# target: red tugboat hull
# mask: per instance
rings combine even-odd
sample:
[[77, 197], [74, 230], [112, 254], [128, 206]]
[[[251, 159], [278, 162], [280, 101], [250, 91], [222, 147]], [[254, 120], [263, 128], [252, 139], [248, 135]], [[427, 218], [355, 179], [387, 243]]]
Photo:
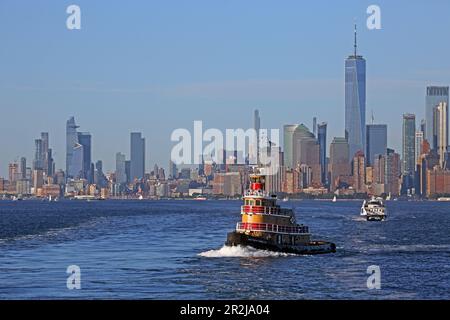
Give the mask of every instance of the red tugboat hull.
[[336, 253], [336, 246], [334, 243], [322, 241], [313, 241], [306, 243], [287, 245], [289, 244], [279, 244], [254, 236], [234, 231], [229, 233], [228, 233], [225, 245], [230, 246], [249, 246], [258, 249], [285, 253], [305, 255], [319, 254]]

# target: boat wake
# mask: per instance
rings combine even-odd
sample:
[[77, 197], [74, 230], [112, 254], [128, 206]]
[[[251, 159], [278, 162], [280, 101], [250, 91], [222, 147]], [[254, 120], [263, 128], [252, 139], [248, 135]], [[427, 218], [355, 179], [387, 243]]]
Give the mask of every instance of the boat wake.
[[290, 254], [286, 253], [276, 252], [265, 250], [261, 250], [246, 246], [224, 246], [217, 250], [210, 250], [197, 254], [202, 257], [213, 258], [235, 257], [254, 258], [282, 257], [293, 256], [296, 254]]

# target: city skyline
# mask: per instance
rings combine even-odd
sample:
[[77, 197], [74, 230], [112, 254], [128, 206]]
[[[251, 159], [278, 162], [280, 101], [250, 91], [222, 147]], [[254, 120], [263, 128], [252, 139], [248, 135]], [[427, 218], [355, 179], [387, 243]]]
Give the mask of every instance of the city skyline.
[[[355, 2], [347, 12], [335, 5], [330, 10], [334, 12], [313, 33], [306, 27], [315, 20], [296, 4], [289, 2], [285, 8], [278, 8], [271, 14], [263, 2], [250, 17], [262, 30], [247, 27], [247, 22], [237, 15], [237, 25], [230, 30], [220, 25], [213, 25], [212, 29], [222, 35], [223, 45], [233, 44], [233, 31], [241, 30], [243, 40], [270, 33], [261, 23], [260, 17], [285, 17], [286, 22], [273, 25], [275, 47], [270, 49], [258, 37], [251, 42], [251, 48], [240, 42], [233, 45], [246, 53], [239, 59], [228, 50], [213, 60], [208, 54], [203, 60], [195, 58], [200, 47], [196, 46], [183, 57], [193, 59], [192, 67], [178, 61], [172, 65], [162, 58], [163, 49], [156, 50], [157, 59], [150, 59], [153, 45], [146, 45], [134, 38], [127, 40], [130, 47], [143, 47], [149, 58], [140, 55], [137, 60], [146, 73], [139, 72], [136, 64], [121, 59], [123, 52], [127, 58], [131, 53], [120, 47], [104, 62], [86, 69], [82, 63], [103, 57], [101, 48], [91, 43], [90, 55], [73, 49], [105, 35], [101, 25], [108, 22], [100, 6], [81, 1], [80, 5], [86, 14], [86, 23], [78, 35], [58, 29], [58, 9], [46, 3], [41, 4], [51, 9], [46, 16], [36, 16], [34, 20], [48, 19], [40, 28], [49, 32], [56, 44], [62, 44], [55, 54], [39, 43], [20, 43], [10, 37], [3, 27], [1, 32], [6, 46], [15, 49], [1, 54], [12, 63], [6, 67], [4, 76], [0, 81], [0, 88], [3, 98], [0, 107], [4, 120], [0, 130], [0, 135], [10, 137], [1, 141], [0, 176], [7, 176], [7, 164], [23, 156], [31, 163], [34, 151], [34, 139], [42, 132], [49, 132], [56, 169], [65, 169], [64, 123], [72, 114], [92, 136], [92, 161], [103, 160], [106, 171], [114, 171], [116, 152], [124, 152], [129, 158], [129, 134], [134, 131], [142, 132], [147, 140], [145, 167], [150, 168], [156, 163], [167, 168], [170, 147], [170, 132], [176, 128], [191, 128], [193, 120], [202, 119], [208, 127], [227, 128], [250, 128], [252, 124], [251, 114], [255, 108], [261, 111], [262, 127], [280, 128], [287, 123], [304, 123], [312, 131], [312, 117], [328, 123], [327, 141], [343, 136], [344, 114], [343, 60], [352, 50], [352, 20], [358, 16], [359, 46], [367, 59], [367, 113], [374, 111], [376, 123], [388, 124], [388, 147], [400, 152], [402, 145], [401, 137], [402, 115], [406, 113], [416, 113], [417, 122], [425, 118], [425, 92], [427, 86], [449, 86], [449, 59], [438, 51], [431, 62], [416, 44], [419, 40], [425, 47], [444, 34], [442, 21], [439, 17], [449, 5], [445, 3], [421, 4], [407, 4], [410, 12], [406, 18], [401, 4], [380, 3], [383, 15], [383, 30], [368, 31], [364, 26], [366, 5]], [[20, 14], [25, 8], [19, 4], [9, 3], [7, 16], [2, 9], [2, 22], [17, 27], [17, 34], [27, 39], [46, 40]], [[219, 14], [210, 6], [206, 5], [198, 15], [209, 13], [224, 22], [236, 12], [232, 4]], [[135, 24], [124, 23], [114, 29], [122, 39], [133, 33], [135, 26], [147, 26], [144, 19]], [[115, 60], [123, 64], [115, 64], [119, 74], [127, 74], [126, 81], [120, 81], [115, 77], [110, 81], [103, 82], [110, 73], [108, 69]], [[432, 19], [433, 23], [409, 24], [413, 16], [433, 11], [433, 18], [425, 14], [424, 20]], [[396, 42], [411, 29], [417, 32], [414, 44], [407, 41]], [[159, 3], [154, 11], [162, 13], [160, 20], [169, 15], [168, 8]], [[156, 61], [172, 72], [150, 72]], [[188, 34], [194, 43], [199, 44], [208, 34]], [[152, 28], [154, 40], [162, 41], [159, 29]], [[32, 50], [49, 59], [37, 62]], [[186, 30], [200, 30], [200, 24], [192, 23]], [[48, 78], [41, 79], [44, 66], [48, 68]], [[120, 8], [113, 6], [110, 14], [117, 14]], [[393, 55], [386, 56], [386, 47], [392, 48]], [[106, 38], [106, 45], [113, 49], [114, 43]], [[305, 8], [313, 11], [317, 5], [310, 4]], [[140, 36], [150, 35], [145, 27]], [[174, 26], [168, 33], [180, 32]], [[278, 61], [280, 56], [287, 56], [284, 62]], [[29, 11], [36, 4], [26, 4]], [[11, 56], [21, 50], [17, 59]], [[172, 77], [178, 66], [179, 75]], [[175, 45], [162, 42], [173, 49]], [[285, 14], [294, 8], [296, 13]], [[411, 45], [418, 50], [411, 53]], [[224, 63], [229, 68], [220, 67]]]

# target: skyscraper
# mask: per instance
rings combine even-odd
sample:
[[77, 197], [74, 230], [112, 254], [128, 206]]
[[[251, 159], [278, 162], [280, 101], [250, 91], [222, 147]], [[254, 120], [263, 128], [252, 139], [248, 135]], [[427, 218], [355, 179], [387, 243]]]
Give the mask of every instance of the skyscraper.
[[318, 139], [320, 152], [319, 157], [321, 168], [321, 181], [323, 185], [327, 185], [327, 154], [326, 150], [327, 146], [327, 122], [323, 122], [317, 125], [317, 137]]
[[39, 169], [43, 169], [44, 165], [43, 160], [43, 143], [42, 139], [36, 139], [35, 142], [35, 152], [33, 164], [33, 168], [34, 170]]
[[71, 152], [71, 157], [70, 161], [69, 172], [66, 174], [71, 178], [83, 178], [84, 170], [83, 166], [84, 164], [84, 147], [80, 143], [76, 143]]
[[403, 177], [402, 184], [402, 194], [410, 194], [414, 185], [414, 181], [416, 165], [415, 138], [416, 127], [415, 116], [414, 114], [403, 114], [402, 139], [402, 173]]
[[385, 155], [387, 150], [387, 125], [383, 124], [368, 124], [366, 127], [366, 157], [367, 165], [372, 166], [374, 162], [376, 155]]
[[448, 144], [448, 104], [445, 102], [440, 102], [436, 107], [434, 111], [434, 133], [437, 150], [436, 150], [439, 156], [439, 163], [441, 168], [444, 168], [444, 166]]
[[360, 150], [364, 152], [366, 139], [365, 136], [366, 125], [365, 127], [366, 111], [366, 62], [364, 58], [357, 54], [357, 41], [356, 26], [355, 24], [354, 39], [354, 54], [349, 56], [345, 61], [345, 136], [349, 144], [350, 159], [351, 157], [352, 159], [356, 152]]
[[402, 147], [402, 171], [403, 175], [408, 176], [413, 176], [415, 169], [416, 160], [415, 157], [415, 135], [416, 129], [415, 114], [403, 114]]
[[131, 160], [130, 168], [131, 180], [137, 179], [141, 179], [144, 177], [145, 169], [145, 138], [142, 138], [142, 134], [137, 132], [132, 132], [130, 138], [130, 162]]
[[49, 149], [49, 133], [47, 132], [41, 132], [42, 148], [42, 169], [43, 169], [45, 174], [48, 174], [48, 167], [49, 163], [48, 162], [49, 158], [48, 160], [49, 153], [48, 155]]
[[21, 179], [26, 179], [27, 174], [26, 165], [26, 158], [24, 157], [23, 156], [20, 160], [20, 171]]
[[331, 143], [330, 146], [330, 190], [333, 191], [338, 187], [339, 177], [344, 176], [349, 176], [350, 174], [349, 146], [347, 140], [341, 137], [335, 137]]
[[432, 149], [435, 150], [437, 149], [437, 138], [435, 135], [436, 129], [434, 123], [434, 110], [441, 102], [445, 102], [448, 106], [449, 102], [449, 87], [429, 86], [427, 87], [426, 102], [426, 108], [425, 113], [426, 117], [425, 122], [425, 139], [427, 139]]
[[385, 192], [394, 196], [400, 195], [399, 194], [400, 187], [399, 182], [400, 170], [399, 172], [400, 164], [400, 155], [393, 150], [388, 148], [386, 157], [385, 166], [386, 166], [385, 173]]
[[[171, 160], [169, 162], [169, 175], [171, 178], [172, 179], [176, 179], [178, 176], [178, 172], [176, 164]], [[206, 174], [205, 166], [203, 163], [204, 170], [203, 168], [204, 174]]]
[[284, 156], [285, 166], [288, 168], [294, 168], [293, 165], [293, 152], [294, 154], [293, 145], [293, 141], [294, 133], [297, 128], [300, 125], [296, 124], [293, 124], [295, 125], [284, 125], [283, 129], [284, 137]]
[[116, 176], [116, 182], [120, 184], [126, 183], [127, 181], [126, 168], [126, 156], [123, 154], [119, 152], [117, 153], [116, 154], [116, 172], [115, 170]]
[[352, 170], [353, 176], [353, 186], [357, 193], [363, 193], [367, 191], [366, 188], [366, 162], [364, 152], [360, 150], [356, 152], [355, 156], [353, 158], [353, 163], [352, 161], [353, 166]]
[[416, 131], [415, 136], [415, 155], [416, 165], [419, 164], [420, 164], [421, 160], [420, 161], [421, 157], [423, 148], [424, 132], [420, 131]]
[[[303, 165], [306, 165], [310, 167], [312, 171], [312, 177], [311, 181], [317, 184], [321, 184], [320, 153], [320, 149], [319, 144], [316, 138], [305, 125], [301, 124], [299, 125], [289, 126], [285, 126], [287, 138], [285, 141], [285, 150], [289, 152], [291, 159], [289, 159], [292, 168], [298, 168]], [[286, 141], [291, 144], [287, 146]]]
[[82, 178], [87, 179], [89, 183], [93, 183], [94, 177], [94, 173], [91, 167], [92, 161], [91, 156], [92, 148], [91, 137], [90, 133], [84, 132], [79, 132], [78, 135], [78, 142], [83, 148], [82, 172]]
[[78, 143], [78, 139], [77, 130], [78, 126], [76, 125], [74, 117], [71, 117], [66, 123], [66, 176], [68, 177], [72, 177], [72, 172], [77, 171], [76, 169], [72, 169], [72, 165], [73, 151], [75, 147]]

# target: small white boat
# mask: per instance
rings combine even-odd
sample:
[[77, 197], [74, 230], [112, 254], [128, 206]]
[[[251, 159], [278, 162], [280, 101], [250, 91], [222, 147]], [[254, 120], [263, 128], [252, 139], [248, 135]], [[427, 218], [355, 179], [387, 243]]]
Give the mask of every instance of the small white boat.
[[143, 196], [141, 194], [138, 199], [141, 200], [143, 200]]
[[367, 221], [382, 221], [386, 219], [386, 208], [383, 202], [382, 198], [377, 198], [373, 197], [368, 201], [364, 200], [364, 201], [361, 208], [360, 215], [366, 217]]
[[334, 198], [332, 200], [333, 204], [335, 202], [337, 202], [337, 198], [335, 195]]
[[289, 198], [287, 197], [285, 197], [281, 200], [284, 202], [288, 202], [289, 200]]

